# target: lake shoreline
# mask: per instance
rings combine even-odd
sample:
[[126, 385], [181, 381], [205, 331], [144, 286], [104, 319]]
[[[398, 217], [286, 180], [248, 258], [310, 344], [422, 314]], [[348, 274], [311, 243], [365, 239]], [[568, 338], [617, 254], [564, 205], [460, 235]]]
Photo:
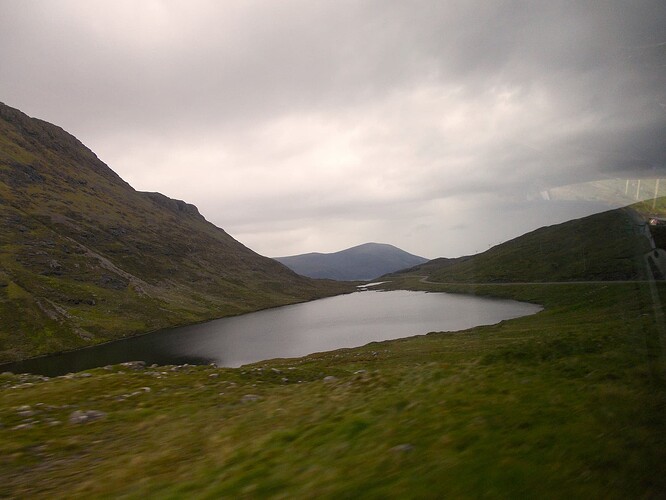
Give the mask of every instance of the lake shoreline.
[[[144, 361], [148, 364], [202, 364], [215, 363], [221, 366], [233, 367], [279, 357], [296, 357], [348, 347], [359, 347], [370, 342], [409, 337], [442, 330], [457, 331], [540, 312], [544, 307], [530, 303], [448, 292], [432, 294], [441, 296], [437, 300], [459, 302], [467, 312], [462, 315], [456, 310], [439, 310], [440, 306], [430, 306], [430, 314], [418, 309], [411, 312], [412, 320], [407, 322], [404, 311], [389, 321], [384, 318], [402, 307], [424, 307], [409, 302], [417, 299], [412, 294], [428, 293], [404, 290], [394, 291], [375, 290], [341, 295], [269, 308], [238, 315], [157, 330], [73, 350], [30, 358], [0, 365], [0, 372], [33, 373], [49, 376], [57, 376], [102, 366], [132, 361]], [[345, 299], [355, 295], [359, 297], [383, 297], [372, 307], [383, 307], [384, 302], [393, 300], [393, 305], [376, 316], [371, 324], [366, 324], [368, 311], [355, 311], [358, 300]], [[317, 311], [324, 316], [318, 320], [308, 319], [308, 310]], [[282, 332], [278, 334], [280, 321], [287, 323]], [[337, 311], [341, 304], [350, 309], [345, 312]], [[290, 319], [290, 314], [295, 317], [306, 315], [306, 319]], [[396, 295], [384, 295], [402, 293], [403, 299], [396, 299]], [[436, 321], [427, 314], [441, 315]], [[433, 299], [421, 298], [420, 302], [427, 303]], [[348, 317], [353, 317], [357, 324], [349, 323]], [[62, 363], [69, 363], [66, 367], [55, 368]], [[276, 334], [285, 337], [280, 341], [276, 340]], [[328, 301], [336, 301], [337, 306], [330, 305]], [[335, 315], [326, 309], [335, 309]]]

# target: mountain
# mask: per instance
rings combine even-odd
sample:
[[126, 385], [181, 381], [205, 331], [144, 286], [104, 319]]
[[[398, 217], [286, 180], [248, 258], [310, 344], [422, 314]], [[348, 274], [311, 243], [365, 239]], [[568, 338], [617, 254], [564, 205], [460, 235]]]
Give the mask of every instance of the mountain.
[[367, 243], [334, 253], [313, 253], [275, 258], [280, 262], [299, 274], [313, 278], [327, 278], [337, 280], [369, 280], [379, 276], [423, 263], [429, 260], [406, 252], [392, 245], [375, 243]]
[[440, 258], [397, 274], [417, 274], [428, 276], [430, 281], [479, 283], [486, 282], [543, 282], [566, 281], [632, 280], [645, 278], [645, 256], [652, 248], [646, 234], [645, 217], [637, 212], [635, 207], [609, 211], [551, 226], [541, 228], [496, 246], [480, 254], [450, 259]]
[[336, 282], [319, 282], [301, 277], [274, 260], [258, 255], [206, 220], [193, 205], [155, 193], [137, 192], [77, 139], [60, 128], [0, 103], [0, 362], [93, 344], [137, 333], [331, 295], [349, 289]]

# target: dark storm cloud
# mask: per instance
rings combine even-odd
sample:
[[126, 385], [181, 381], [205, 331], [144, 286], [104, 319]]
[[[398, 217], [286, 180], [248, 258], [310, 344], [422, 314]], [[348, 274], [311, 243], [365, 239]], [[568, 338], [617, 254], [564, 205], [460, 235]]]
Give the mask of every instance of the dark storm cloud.
[[[535, 218], [534, 197], [553, 187], [617, 176], [664, 176], [666, 113], [666, 6], [663, 2], [375, 1], [358, 2], [62, 1], [0, 0], [0, 60], [0, 100], [64, 127], [78, 136], [133, 185], [196, 202], [208, 217], [257, 250], [270, 255], [337, 249], [370, 240], [390, 242], [427, 256], [450, 255], [485, 245], [481, 240], [469, 243], [481, 224], [498, 240], [566, 215], [543, 204], [544, 219]], [[476, 229], [463, 220], [471, 213], [484, 214]], [[530, 213], [510, 208], [524, 203]], [[451, 232], [448, 227], [471, 227]]]

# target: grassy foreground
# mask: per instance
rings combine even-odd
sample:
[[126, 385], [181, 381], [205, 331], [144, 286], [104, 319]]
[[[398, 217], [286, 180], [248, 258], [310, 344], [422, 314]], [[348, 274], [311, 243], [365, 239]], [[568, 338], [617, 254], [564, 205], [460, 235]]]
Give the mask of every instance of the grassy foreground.
[[[444, 286], [421, 283], [415, 277], [392, 286], [489, 294], [542, 303], [547, 309], [537, 315], [458, 333], [435, 334], [313, 355], [301, 359], [275, 360], [235, 369], [208, 367], [155, 367], [136, 370], [120, 366], [46, 380], [34, 376], [0, 375], [0, 497], [33, 498], [100, 497], [154, 498], [291, 497], [435, 497], [658, 498], [666, 493], [666, 390], [661, 347], [664, 337], [660, 305], [666, 294], [665, 286], [634, 283], [535, 285]], [[100, 412], [82, 424], [69, 421], [76, 410]]]

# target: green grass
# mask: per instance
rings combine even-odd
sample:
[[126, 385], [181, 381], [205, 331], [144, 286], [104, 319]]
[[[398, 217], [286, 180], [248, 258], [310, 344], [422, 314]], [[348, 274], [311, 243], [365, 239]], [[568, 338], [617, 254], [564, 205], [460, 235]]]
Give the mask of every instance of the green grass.
[[[664, 285], [608, 283], [604, 284], [449, 286], [419, 283], [418, 278], [408, 278], [393, 287], [455, 291], [516, 298], [545, 304], [540, 314], [456, 333], [440, 333], [286, 360], [268, 361], [236, 369], [192, 367], [174, 371], [164, 367], [135, 371], [120, 367], [90, 370], [91, 376], [40, 380], [36, 377], [2, 375], [0, 395], [0, 495], [20, 498], [85, 497], [170, 498], [273, 497], [287, 498], [392, 497], [435, 497], [658, 498], [666, 491], [666, 395], [663, 366], [663, 325], [655, 315], [666, 295]], [[78, 425], [66, 422], [74, 409], [95, 409], [108, 413], [102, 420]], [[15, 430], [25, 419], [16, 412], [21, 405], [30, 405], [38, 421], [31, 429]], [[247, 393], [259, 396], [259, 400], [242, 402]], [[62, 423], [48, 426], [49, 418]]]

